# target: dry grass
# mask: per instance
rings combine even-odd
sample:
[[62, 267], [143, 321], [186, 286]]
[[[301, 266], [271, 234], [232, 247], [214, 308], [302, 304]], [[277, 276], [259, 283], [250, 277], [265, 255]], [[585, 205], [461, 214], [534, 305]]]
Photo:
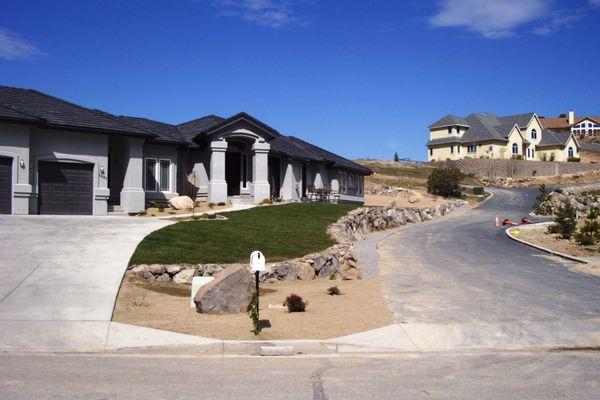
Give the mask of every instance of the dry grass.
[[[258, 338], [251, 331], [251, 321], [245, 313], [237, 314], [199, 314], [189, 306], [190, 286], [167, 283], [148, 282], [127, 274], [124, 280], [118, 297], [113, 320], [119, 322], [135, 325], [221, 339], [324, 339], [342, 336], [384, 326], [393, 323], [392, 315], [384, 304], [378, 279], [373, 278], [354, 281], [337, 281], [333, 282], [328, 279], [318, 279], [311, 281], [282, 281], [271, 284], [261, 284], [260, 318], [269, 320], [273, 327], [264, 329]], [[305, 313], [290, 313], [281, 305], [289, 293], [296, 293], [309, 302]], [[326, 290], [335, 284], [341, 291], [341, 295], [331, 297]]]

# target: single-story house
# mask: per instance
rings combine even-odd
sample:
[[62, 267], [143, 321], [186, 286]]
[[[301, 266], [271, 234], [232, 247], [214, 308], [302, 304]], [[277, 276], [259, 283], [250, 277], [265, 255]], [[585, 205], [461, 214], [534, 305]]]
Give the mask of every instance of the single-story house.
[[120, 116], [80, 106], [34, 90], [0, 86], [0, 214], [82, 214], [105, 215], [113, 209], [135, 214], [144, 210], [149, 201], [164, 202], [173, 197], [185, 194], [197, 199], [212, 202], [260, 202], [266, 199], [275, 198], [289, 202], [306, 200], [309, 189], [329, 187], [339, 196], [339, 202], [364, 203], [364, 176], [372, 173], [369, 169], [295, 137], [284, 135], [266, 124], [243, 112], [227, 118], [211, 115], [177, 125], [173, 125], [143, 118]]

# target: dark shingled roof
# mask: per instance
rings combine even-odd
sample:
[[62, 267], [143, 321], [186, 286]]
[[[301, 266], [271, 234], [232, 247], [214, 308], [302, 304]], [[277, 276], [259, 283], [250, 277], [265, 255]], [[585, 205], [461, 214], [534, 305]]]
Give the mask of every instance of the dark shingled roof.
[[157, 135], [156, 141], [175, 143], [187, 144], [189, 143], [176, 126], [161, 122], [139, 117], [120, 116], [120, 118], [133, 125], [153, 133]]
[[191, 141], [200, 133], [215, 126], [225, 120], [224, 118], [214, 115], [209, 115], [196, 119], [177, 125], [177, 127], [180, 132], [187, 140]]
[[[460, 120], [464, 120], [469, 128], [461, 137], [449, 136], [445, 138], [430, 140], [426, 145], [432, 145], [450, 143], [468, 143], [497, 140], [498, 141], [506, 141], [510, 133], [516, 124], [520, 128], [525, 128], [535, 113], [528, 113], [516, 115], [499, 117], [493, 114], [485, 113], [474, 113]], [[450, 117], [454, 119], [459, 118], [454, 116], [447, 116], [438, 122], [446, 120]], [[439, 127], [438, 123], [434, 123], [433, 127]], [[450, 125], [457, 125], [455, 123]]]
[[270, 144], [273, 152], [304, 160], [325, 162], [331, 167], [347, 169], [365, 174], [372, 174], [371, 170], [335, 154], [294, 137], [281, 135], [278, 131], [250, 115], [242, 112], [226, 119], [214, 115], [210, 115], [177, 125], [173, 125], [141, 117], [116, 116], [103, 111], [86, 108], [34, 90], [0, 86], [0, 120], [31, 123], [51, 128], [70, 129], [141, 136], [153, 141], [194, 146], [194, 140], [200, 140], [205, 136], [229, 124], [242, 119], [260, 128], [271, 136]]
[[571, 132], [558, 132], [547, 129], [543, 129], [541, 142], [536, 146], [539, 148], [544, 147], [564, 146], [572, 135]]
[[458, 125], [463, 126], [470, 126], [468, 122], [464, 118], [448, 114], [441, 119], [430, 125], [429, 128], [434, 128], [450, 126]]
[[2, 109], [0, 116], [10, 119], [37, 123], [43, 126], [68, 129], [80, 129], [98, 131], [109, 133], [118, 133], [149, 137], [154, 137], [152, 133], [127, 123], [116, 116], [97, 110], [88, 109], [43, 93], [34, 90], [0, 86], [0, 105]]

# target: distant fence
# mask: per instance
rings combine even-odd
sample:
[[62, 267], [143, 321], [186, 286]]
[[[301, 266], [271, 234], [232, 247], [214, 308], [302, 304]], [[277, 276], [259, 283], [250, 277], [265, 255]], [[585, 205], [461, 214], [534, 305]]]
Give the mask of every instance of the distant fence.
[[595, 152], [596, 152], [600, 153], [600, 143], [588, 142], [580, 142], [580, 149], [584, 151]]
[[457, 168], [466, 173], [471, 173], [483, 177], [522, 177], [545, 176], [551, 176], [576, 173], [600, 169], [600, 164], [592, 164], [572, 162], [552, 162], [536, 161], [493, 159], [462, 159], [434, 162], [430, 162], [429, 165], [435, 166]]

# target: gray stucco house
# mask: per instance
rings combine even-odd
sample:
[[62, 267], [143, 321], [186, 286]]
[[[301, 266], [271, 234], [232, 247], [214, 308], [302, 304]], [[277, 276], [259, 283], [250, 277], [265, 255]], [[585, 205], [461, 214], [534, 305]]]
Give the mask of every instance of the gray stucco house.
[[211, 115], [177, 125], [173, 125], [147, 119], [115, 115], [83, 107], [34, 90], [0, 86], [0, 214], [82, 214], [105, 215], [112, 210], [134, 213], [144, 210], [148, 201], [166, 201], [172, 197], [184, 194], [200, 200], [215, 202], [237, 201], [257, 202], [274, 197], [289, 202], [306, 200], [309, 187], [321, 188], [327, 185], [339, 195], [339, 202], [364, 203], [364, 176], [372, 173], [369, 169], [297, 138], [284, 135], [266, 124], [243, 112], [227, 118]]

